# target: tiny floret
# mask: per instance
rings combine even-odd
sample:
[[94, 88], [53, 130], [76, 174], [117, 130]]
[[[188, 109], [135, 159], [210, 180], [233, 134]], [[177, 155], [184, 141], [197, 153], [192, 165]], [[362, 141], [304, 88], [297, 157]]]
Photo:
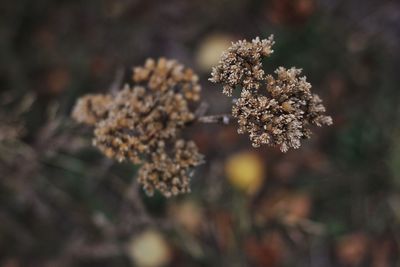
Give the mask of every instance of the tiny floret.
[[94, 125], [98, 122], [107, 117], [108, 111], [112, 101], [112, 97], [110, 95], [96, 94], [88, 94], [78, 99], [78, 100], [72, 112], [72, 116], [77, 122], [82, 123], [89, 125]]

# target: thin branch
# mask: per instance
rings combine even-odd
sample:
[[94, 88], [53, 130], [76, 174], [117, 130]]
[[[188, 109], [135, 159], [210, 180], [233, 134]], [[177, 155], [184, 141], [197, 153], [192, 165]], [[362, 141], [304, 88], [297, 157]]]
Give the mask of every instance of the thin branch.
[[232, 121], [232, 116], [228, 114], [218, 114], [220, 115], [215, 115], [203, 116], [198, 118], [197, 121], [201, 123], [217, 123], [225, 125], [229, 125]]

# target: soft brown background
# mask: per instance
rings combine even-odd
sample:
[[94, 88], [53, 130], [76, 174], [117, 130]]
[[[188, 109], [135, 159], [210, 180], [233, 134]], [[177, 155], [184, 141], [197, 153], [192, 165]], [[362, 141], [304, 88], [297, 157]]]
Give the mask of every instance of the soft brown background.
[[[151, 266], [348, 266], [399, 266], [400, 214], [400, 99], [399, 86], [400, 2], [393, 0], [273, 0], [269, 1], [221, 0], [177, 0], [165, 1], [93, 0], [83, 1], [20, 0], [0, 2], [0, 267], [35, 266], [145, 266], [140, 256], [154, 261]], [[209, 83], [210, 64], [230, 40], [268, 36], [273, 33], [276, 40], [274, 57], [264, 63], [268, 72], [279, 66], [300, 66], [334, 119], [334, 126], [316, 130], [313, 139], [303, 142], [301, 149], [283, 154], [273, 148], [252, 149], [246, 136], [237, 136], [235, 126], [206, 125], [193, 127], [185, 133], [196, 141], [208, 161], [196, 170], [192, 183], [193, 194], [167, 200], [158, 195], [152, 198], [136, 193], [135, 174], [137, 166], [109, 161], [90, 145], [91, 130], [70, 121], [70, 112], [77, 97], [87, 93], [106, 92], [119, 82], [129, 81], [132, 66], [141, 65], [147, 57], [165, 56], [179, 60], [199, 73], [203, 87], [203, 99], [211, 104], [210, 113], [229, 112], [229, 99], [223, 96], [220, 88]], [[256, 171], [247, 178], [248, 169]]]

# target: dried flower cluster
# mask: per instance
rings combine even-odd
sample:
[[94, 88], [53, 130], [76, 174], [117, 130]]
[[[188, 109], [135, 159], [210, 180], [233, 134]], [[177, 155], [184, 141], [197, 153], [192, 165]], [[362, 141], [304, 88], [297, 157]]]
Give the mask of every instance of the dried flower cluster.
[[313, 124], [319, 126], [332, 124], [331, 117], [324, 115], [325, 109], [319, 96], [311, 93], [311, 85], [306, 81], [306, 77], [299, 77], [301, 70], [294, 68], [287, 69], [280, 67], [275, 71], [276, 77], [272, 75], [266, 75], [262, 69], [262, 56], [269, 56], [272, 52], [273, 38], [271, 35], [268, 39], [262, 40], [256, 38], [251, 43], [244, 40], [232, 44], [228, 51], [224, 52], [218, 66], [213, 68], [211, 82], [223, 84], [223, 94], [231, 96], [234, 88], [238, 87], [242, 89], [240, 96], [236, 101], [232, 109], [232, 114], [239, 122], [238, 134], [248, 133], [253, 146], [258, 147], [263, 144], [280, 146], [281, 151], [285, 152], [290, 148], [299, 148], [301, 139], [309, 138], [311, 133], [309, 125]]
[[166, 149], [166, 144], [162, 141], [160, 141], [156, 150], [151, 153], [151, 161], [145, 163], [140, 170], [138, 179], [143, 185], [145, 190], [148, 194], [152, 195], [155, 189], [159, 190], [163, 194], [168, 197], [182, 193], [186, 193], [190, 192], [190, 170], [202, 162], [203, 156], [198, 151], [197, 147], [194, 142], [190, 141], [187, 142], [181, 139], [175, 142], [173, 149]]
[[143, 67], [135, 67], [133, 70], [133, 80], [136, 84], [140, 84], [150, 89], [150, 90], [163, 92], [170, 91], [179, 92], [179, 94], [183, 95], [185, 99], [192, 101], [198, 101], [200, 98], [201, 87], [198, 83], [199, 78], [190, 68], [186, 68], [181, 64], [175, 60], [168, 60], [164, 58], [160, 58], [157, 62], [152, 59], [148, 59]]
[[110, 106], [112, 102], [112, 98], [111, 95], [97, 94], [89, 94], [79, 98], [74, 108], [72, 115], [77, 122], [82, 123], [89, 125], [94, 125], [101, 120], [107, 117], [108, 111]]
[[219, 83], [223, 84], [223, 93], [231, 97], [233, 89], [238, 86], [248, 90], [257, 89], [261, 86], [261, 82], [265, 79], [265, 75], [261, 61], [262, 57], [269, 57], [273, 52], [272, 47], [274, 43], [272, 34], [268, 39], [261, 40], [257, 37], [251, 42], [244, 40], [233, 43], [231, 47], [225, 52], [223, 54], [218, 66], [213, 68], [211, 81], [215, 83]]
[[134, 68], [132, 80], [133, 86], [127, 85], [115, 95], [88, 95], [79, 99], [72, 113], [73, 118], [79, 122], [95, 126], [93, 143], [107, 156], [121, 161], [128, 160], [134, 163], [144, 163], [139, 172], [139, 180], [143, 185], [146, 192], [151, 196], [156, 188], [167, 197], [189, 191], [189, 178], [191, 168], [201, 163], [201, 155], [193, 142], [186, 142], [178, 138], [181, 129], [195, 118], [194, 114], [191, 110], [188, 103], [198, 101], [201, 88], [198, 82], [198, 78], [191, 69], [186, 68], [175, 60], [169, 60], [162, 58], [157, 61], [151, 59], [147, 60], [144, 66]]
[[97, 124], [95, 130], [95, 135], [94, 144], [109, 157], [122, 161], [127, 159], [135, 163], [142, 163], [141, 156], [156, 147], [159, 141], [171, 138], [175, 138], [179, 131], [188, 122], [194, 119], [194, 115], [189, 109], [187, 102], [180, 93], [175, 93], [171, 90], [164, 92], [158, 92], [152, 93], [144, 87], [136, 86], [132, 88], [127, 86], [116, 95], [109, 109], [108, 117]]
[[[114, 95], [108, 94], [86, 95], [79, 99], [72, 113], [75, 120], [95, 127], [93, 143], [107, 156], [122, 161], [128, 160], [136, 164], [143, 164], [139, 171], [138, 181], [142, 184], [145, 191], [151, 195], [157, 190], [167, 197], [190, 191], [189, 183], [192, 168], [200, 164], [203, 158], [194, 142], [179, 139], [179, 134], [183, 128], [195, 120], [217, 122], [220, 117], [195, 118], [191, 103], [199, 100], [201, 87], [198, 82], [198, 77], [193, 71], [174, 60], [161, 59], [157, 60], [148, 59], [144, 66], [133, 68], [132, 86], [127, 85]], [[239, 121], [238, 133], [248, 133], [253, 146], [258, 147], [264, 144], [280, 146], [281, 151], [285, 152], [290, 148], [299, 148], [301, 139], [309, 138], [311, 134], [309, 125], [313, 124], [319, 126], [332, 124], [332, 118], [324, 115], [325, 109], [320, 98], [311, 92], [311, 86], [304, 77], [299, 77], [301, 70], [294, 68], [287, 69], [280, 67], [275, 72], [275, 76], [267, 74], [263, 70], [262, 59], [271, 55], [274, 42], [272, 35], [267, 39], [256, 38], [250, 42], [245, 40], [236, 42], [223, 54], [218, 66], [213, 68], [211, 82], [223, 84], [223, 93], [230, 97], [236, 87], [241, 89], [240, 96], [235, 102], [232, 108], [232, 115]]]

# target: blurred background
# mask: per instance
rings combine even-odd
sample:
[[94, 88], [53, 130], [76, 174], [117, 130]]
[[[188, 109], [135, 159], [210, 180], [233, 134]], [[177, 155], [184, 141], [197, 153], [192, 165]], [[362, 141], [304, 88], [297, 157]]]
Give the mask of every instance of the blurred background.
[[[190, 266], [366, 266], [377, 267], [400, 266], [400, 55], [400, 2], [396, 0], [190, 0], [89, 0], [85, 1], [19, 0], [0, 2], [0, 267], [45, 266], [138, 266], [143, 267]], [[232, 40], [276, 35], [275, 53], [264, 65], [269, 72], [280, 66], [300, 66], [334, 119], [334, 126], [314, 130], [314, 136], [298, 149], [284, 154], [273, 148], [252, 149], [247, 136], [236, 134], [236, 126], [202, 125], [190, 128], [185, 134], [196, 141], [207, 162], [197, 169], [192, 181], [192, 193], [167, 200], [160, 195], [149, 198], [144, 195], [135, 179], [138, 166], [108, 160], [91, 145], [92, 130], [72, 121], [69, 114], [77, 98], [85, 94], [106, 92], [129, 80], [132, 66], [141, 65], [146, 58], [164, 56], [177, 59], [198, 72], [203, 86], [202, 98], [210, 104], [209, 114], [230, 112], [230, 100], [222, 95], [221, 88], [207, 81], [212, 67]]]

